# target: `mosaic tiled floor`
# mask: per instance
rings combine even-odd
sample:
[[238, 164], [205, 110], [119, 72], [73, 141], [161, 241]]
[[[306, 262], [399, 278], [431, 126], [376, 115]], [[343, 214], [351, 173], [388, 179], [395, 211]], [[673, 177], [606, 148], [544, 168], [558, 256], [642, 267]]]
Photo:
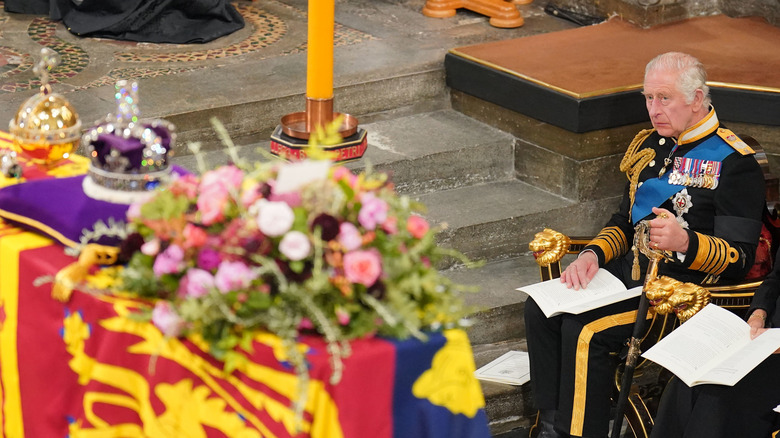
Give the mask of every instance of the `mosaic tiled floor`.
[[[141, 79], [181, 73], [204, 68], [203, 62], [249, 54], [271, 47], [287, 34], [288, 26], [282, 18], [261, 8], [254, 3], [239, 1], [234, 4], [252, 31], [245, 39], [222, 47], [196, 50], [182, 50], [182, 46], [176, 44], [175, 50], [165, 51], [166, 45], [143, 43], [143, 51], [138, 44], [131, 44], [132, 49], [127, 51], [123, 46], [113, 54], [113, 62], [117, 65], [101, 77], [77, 88], [81, 90], [114, 83], [118, 78], [127, 77]], [[31, 40], [43, 47], [49, 47], [60, 53], [62, 62], [51, 74], [50, 83], [56, 83], [75, 76], [82, 72], [90, 63], [89, 54], [76, 43], [69, 43], [56, 35], [58, 28], [61, 32], [62, 24], [42, 17], [32, 19], [26, 31]], [[5, 61], [0, 67], [0, 78], [3, 82], [0, 93], [17, 92], [39, 87], [40, 83], [37, 79], [13, 80], [15, 76], [32, 68], [36, 54], [22, 53], [12, 47], [0, 46], [0, 55]], [[341, 46], [353, 44], [375, 38], [369, 34], [336, 23], [334, 45]], [[293, 48], [274, 53], [261, 54], [260, 58], [288, 55], [306, 50], [306, 41]], [[305, 11], [275, 1], [273, 6], [285, 8], [305, 18]], [[0, 25], [8, 18], [0, 14]], [[171, 64], [161, 68], [159, 64]], [[203, 46], [192, 45], [193, 49]]]

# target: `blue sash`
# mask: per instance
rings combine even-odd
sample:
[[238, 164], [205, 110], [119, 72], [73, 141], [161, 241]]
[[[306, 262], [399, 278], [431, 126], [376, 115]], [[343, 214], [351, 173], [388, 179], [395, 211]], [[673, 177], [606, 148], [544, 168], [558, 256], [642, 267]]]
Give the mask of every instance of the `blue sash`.
[[[634, 225], [652, 212], [652, 208], [660, 205], [676, 193], [682, 190], [685, 186], [677, 185], [673, 185], [668, 182], [671, 169], [667, 169], [667, 172], [660, 178], [652, 178], [645, 181], [636, 191], [635, 200], [632, 210], [632, 221]], [[694, 148], [684, 155], [684, 157], [694, 159], [701, 159], [715, 161], [721, 161], [736, 150], [732, 148], [717, 135], [710, 138]]]

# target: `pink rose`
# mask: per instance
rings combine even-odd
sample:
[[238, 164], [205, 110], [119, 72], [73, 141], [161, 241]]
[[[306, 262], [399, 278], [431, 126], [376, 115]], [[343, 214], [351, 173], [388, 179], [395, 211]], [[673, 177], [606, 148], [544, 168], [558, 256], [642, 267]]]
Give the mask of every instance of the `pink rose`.
[[175, 337], [180, 335], [184, 327], [185, 323], [176, 313], [169, 302], [161, 300], [157, 302], [152, 312], [152, 322], [166, 337]]
[[304, 233], [297, 231], [290, 231], [283, 237], [279, 244], [279, 251], [290, 260], [295, 261], [305, 259], [311, 252], [311, 244], [308, 238]]
[[186, 274], [182, 279], [179, 286], [178, 294], [181, 296], [193, 298], [198, 298], [207, 295], [210, 289], [214, 287], [215, 278], [210, 273], [201, 269], [193, 268], [188, 270]]
[[378, 198], [373, 193], [366, 193], [362, 195], [361, 200], [362, 205], [358, 215], [358, 220], [361, 225], [368, 230], [374, 230], [378, 224], [384, 223], [387, 218], [387, 214], [389, 207], [385, 201]]
[[382, 224], [382, 228], [386, 233], [391, 234], [396, 234], [398, 231], [397, 224], [398, 226], [398, 221], [397, 217], [393, 216], [391, 216], [386, 219], [386, 221]]
[[350, 320], [350, 315], [347, 311], [340, 307], [338, 307], [335, 311], [336, 316], [339, 323], [340, 324], [345, 326], [349, 324]]
[[141, 218], [141, 207], [145, 202], [135, 202], [130, 204], [127, 210], [126, 214], [127, 220], [132, 221]]
[[195, 199], [197, 195], [198, 185], [199, 185], [197, 177], [193, 174], [187, 174], [174, 179], [168, 189], [169, 191], [175, 195], [182, 195], [188, 199]]
[[238, 193], [238, 190], [243, 180], [244, 173], [235, 166], [223, 166], [205, 173], [202, 178], [199, 187], [200, 195], [197, 201], [197, 207], [201, 214], [201, 221], [206, 225], [211, 225], [223, 219], [225, 207], [230, 199], [231, 192]]
[[247, 183], [243, 188], [241, 192], [241, 202], [243, 206], [248, 207], [254, 203], [263, 196], [260, 190], [261, 184], [255, 181], [250, 182], [252, 183]]
[[274, 237], [280, 236], [290, 230], [294, 222], [295, 216], [293, 211], [287, 203], [281, 202], [274, 202], [263, 200], [258, 201], [255, 205], [258, 212], [256, 221], [261, 232], [267, 236]]
[[354, 283], [362, 284], [366, 286], [370, 286], [376, 282], [382, 272], [381, 261], [379, 253], [375, 248], [368, 250], [359, 250], [346, 253], [343, 258], [344, 269], [347, 280]]
[[413, 215], [408, 218], [407, 223], [407, 229], [414, 238], [421, 239], [429, 230], [429, 224], [425, 219], [420, 216]]
[[187, 223], [184, 228], [183, 232], [183, 236], [185, 240], [185, 245], [190, 248], [197, 248], [202, 246], [206, 243], [208, 236], [205, 230], [191, 223]]
[[343, 166], [333, 168], [333, 178], [336, 182], [345, 178], [350, 187], [354, 187], [356, 182], [357, 178], [350, 170]]
[[172, 244], [156, 257], [153, 266], [153, 270], [156, 276], [160, 276], [164, 274], [172, 274], [180, 272], [186, 267], [183, 261], [184, 255], [182, 248], [174, 244]]
[[220, 292], [225, 293], [235, 290], [245, 289], [248, 288], [252, 281], [259, 275], [243, 262], [239, 261], [223, 261], [219, 266], [215, 278], [215, 285]]
[[362, 244], [362, 237], [359, 231], [355, 225], [349, 222], [344, 222], [340, 224], [338, 239], [339, 243], [348, 251], [352, 251], [358, 249]]
[[201, 215], [201, 222], [205, 225], [211, 225], [218, 222], [224, 218], [224, 211], [229, 199], [228, 193], [217, 188], [216, 189], [202, 190], [200, 195], [197, 200], [197, 208]]
[[224, 192], [228, 192], [232, 190], [237, 193], [243, 181], [244, 173], [238, 167], [231, 165], [226, 165], [211, 171], [204, 173], [201, 179], [200, 188], [201, 192], [210, 190], [213, 188], [218, 188]]

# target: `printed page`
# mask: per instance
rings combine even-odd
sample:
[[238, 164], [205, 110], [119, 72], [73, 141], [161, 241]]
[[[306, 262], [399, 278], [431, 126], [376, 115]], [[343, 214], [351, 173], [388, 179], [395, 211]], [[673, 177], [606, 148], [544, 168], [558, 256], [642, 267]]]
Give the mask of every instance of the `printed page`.
[[566, 284], [557, 279], [550, 280], [522, 287], [517, 289], [531, 296], [548, 318], [562, 313], [569, 313], [578, 314], [598, 307], [641, 295], [641, 286], [627, 291], [622, 282], [616, 277], [602, 268], [598, 272], [585, 289], [576, 290], [567, 288]]
[[759, 363], [780, 346], [780, 335], [773, 333], [766, 337], [762, 335], [752, 343], [750, 339], [750, 328], [745, 321], [726, 309], [710, 304], [647, 351], [642, 356], [657, 363], [671, 371], [684, 382], [690, 386], [703, 383], [712, 383], [733, 385]]
[[475, 371], [475, 376], [477, 379], [515, 385], [521, 385], [526, 382], [530, 381], [530, 364], [527, 352], [519, 351], [510, 351]]
[[711, 369], [694, 384], [711, 383], [732, 386], [734, 385], [770, 355], [780, 347], [780, 328], [775, 328], [766, 331], [740, 349], [728, 358]]

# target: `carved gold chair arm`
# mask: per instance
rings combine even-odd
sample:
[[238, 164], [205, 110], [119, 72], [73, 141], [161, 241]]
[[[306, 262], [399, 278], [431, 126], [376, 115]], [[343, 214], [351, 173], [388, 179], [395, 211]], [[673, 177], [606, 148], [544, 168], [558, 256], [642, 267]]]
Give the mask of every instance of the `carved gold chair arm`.
[[568, 254], [578, 254], [593, 239], [589, 238], [571, 237], [546, 227], [543, 231], [536, 233], [535, 237], [529, 244], [529, 249], [533, 253], [536, 263], [539, 265], [541, 281], [545, 281], [554, 278], [560, 277], [561, 273], [561, 261], [564, 256]]

